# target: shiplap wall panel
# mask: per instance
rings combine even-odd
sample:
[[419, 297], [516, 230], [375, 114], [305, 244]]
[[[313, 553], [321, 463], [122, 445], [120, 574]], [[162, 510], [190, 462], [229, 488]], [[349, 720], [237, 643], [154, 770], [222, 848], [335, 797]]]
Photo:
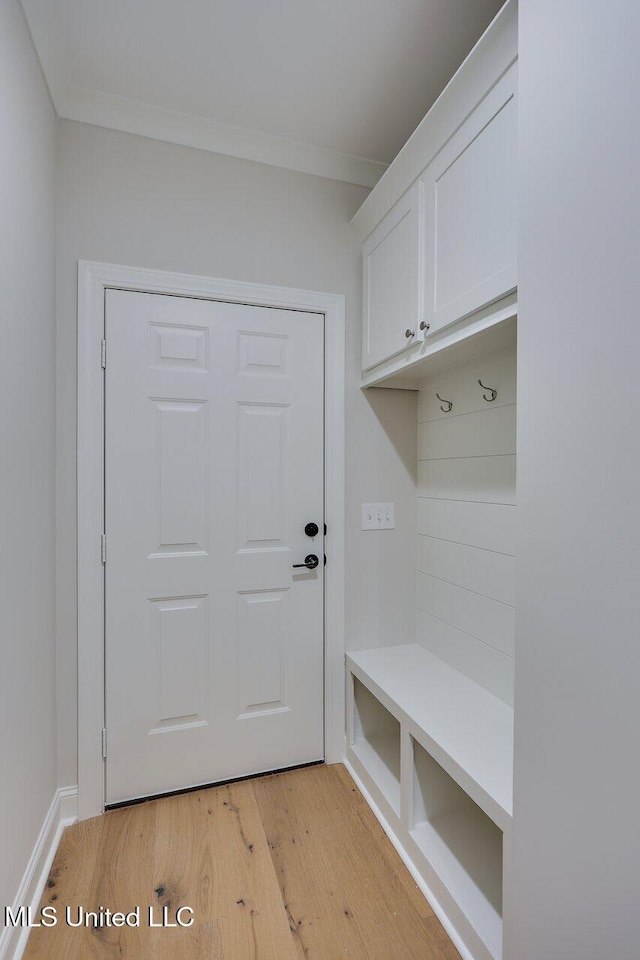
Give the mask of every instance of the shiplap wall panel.
[[515, 602], [515, 557], [475, 547], [423, 536], [418, 536], [418, 568], [419, 572], [450, 582], [494, 600], [514, 606]]
[[[516, 367], [514, 357], [510, 356], [499, 361], [467, 365], [467, 370], [463, 373], [425, 383], [421, 388], [418, 399], [418, 423], [434, 420], [450, 418], [451, 414], [458, 415], [486, 409], [494, 409], [516, 402]], [[489, 403], [483, 399], [483, 394], [488, 393], [477, 384], [479, 378], [487, 387], [492, 387], [498, 391], [496, 399]], [[441, 401], [435, 397], [437, 393], [454, 404], [450, 415], [440, 410]]]
[[425, 611], [465, 632], [473, 635], [483, 642], [510, 656], [514, 656], [514, 625], [515, 611], [514, 606], [498, 602], [449, 582], [432, 577], [418, 572], [417, 599], [418, 608]]
[[507, 703], [513, 706], [513, 659], [470, 635], [422, 610], [417, 610], [417, 625], [418, 641], [430, 651]]
[[458, 500], [515, 504], [516, 462], [516, 455], [423, 460], [418, 461], [418, 496], [446, 500]]
[[[516, 351], [466, 366], [422, 384], [418, 401], [418, 519], [417, 642], [508, 703], [513, 703], [513, 673], [515, 596], [516, 411]], [[482, 397], [490, 392], [478, 386], [478, 380], [499, 392], [492, 403]], [[451, 413], [443, 412], [437, 394], [454, 404]]]
[[494, 409], [490, 407], [463, 415], [452, 415], [448, 418], [443, 418], [422, 423], [418, 427], [418, 459], [439, 459], [507, 455], [516, 453], [516, 404], [511, 404]]
[[515, 556], [515, 523], [516, 515], [514, 505], [458, 501], [449, 501], [420, 498], [418, 502], [418, 534]]

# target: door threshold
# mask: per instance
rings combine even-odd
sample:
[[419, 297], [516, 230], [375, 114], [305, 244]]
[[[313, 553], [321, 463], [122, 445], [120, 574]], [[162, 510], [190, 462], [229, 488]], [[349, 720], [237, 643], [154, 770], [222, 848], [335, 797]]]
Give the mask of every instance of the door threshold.
[[324, 758], [299, 764], [222, 780], [205, 783], [162, 793], [106, 804], [104, 808], [105, 812], [145, 803], [155, 800], [181, 795], [222, 786], [228, 784], [276, 775], [284, 772], [288, 772], [324, 764]]

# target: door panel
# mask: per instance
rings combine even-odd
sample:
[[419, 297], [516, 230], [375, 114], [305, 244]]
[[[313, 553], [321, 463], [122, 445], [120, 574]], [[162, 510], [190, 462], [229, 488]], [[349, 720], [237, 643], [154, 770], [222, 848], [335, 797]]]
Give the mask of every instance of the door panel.
[[113, 290], [106, 293], [107, 344], [105, 445], [106, 605], [107, 802], [112, 803], [323, 758], [323, 564], [313, 571], [292, 569], [311, 551], [323, 555], [323, 537], [306, 538], [304, 524], [323, 521], [323, 317], [315, 314]]
[[185, 719], [189, 722], [197, 721], [202, 714], [206, 697], [206, 688], [203, 682], [206, 675], [207, 649], [208, 597], [192, 597], [184, 599], [151, 600], [155, 622], [158, 678], [159, 726], [169, 721], [176, 723]]
[[238, 713], [242, 718], [258, 711], [270, 713], [289, 709], [286, 703], [284, 684], [284, 667], [282, 638], [290, 628], [289, 609], [289, 591], [269, 590], [258, 592], [238, 594]]
[[154, 481], [153, 494], [157, 510], [158, 532], [154, 556], [181, 553], [202, 553], [206, 551], [206, 503], [207, 405], [202, 402], [152, 399], [154, 426], [154, 457], [156, 464], [150, 478]]
[[269, 405], [239, 404], [237, 408], [238, 426], [238, 508], [239, 550], [284, 548], [286, 523], [285, 506], [282, 495], [287, 473], [287, 429], [288, 407], [281, 405]]

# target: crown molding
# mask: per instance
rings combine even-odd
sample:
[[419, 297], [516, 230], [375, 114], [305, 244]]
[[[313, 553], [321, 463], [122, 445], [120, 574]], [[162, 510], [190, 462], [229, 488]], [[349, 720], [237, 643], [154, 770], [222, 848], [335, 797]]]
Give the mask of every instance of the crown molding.
[[57, 112], [61, 117], [225, 155], [372, 188], [387, 169], [387, 164], [351, 156], [310, 144], [292, 140], [205, 118], [191, 115], [85, 88], [69, 87], [66, 92], [55, 97]]
[[73, 85], [67, 38], [50, 5], [40, 0], [22, 0], [22, 5], [56, 112], [60, 117], [217, 153], [371, 188], [375, 185], [388, 167], [386, 163], [357, 157], [311, 144], [260, 132], [207, 118], [168, 109], [159, 106]]

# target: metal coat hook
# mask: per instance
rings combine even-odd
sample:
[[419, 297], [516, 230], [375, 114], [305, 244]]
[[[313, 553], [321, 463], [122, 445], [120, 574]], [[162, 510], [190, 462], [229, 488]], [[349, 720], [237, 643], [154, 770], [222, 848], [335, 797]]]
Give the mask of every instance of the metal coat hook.
[[445, 400], [436, 392], [436, 397], [443, 403], [449, 404], [447, 407], [441, 405], [440, 409], [444, 412], [449, 412], [453, 409], [453, 404], [451, 401]]
[[488, 390], [492, 393], [490, 397], [483, 393], [483, 399], [488, 402], [491, 402], [495, 400], [497, 396], [497, 390], [493, 388], [486, 386], [482, 383], [480, 379], [478, 379], [478, 383], [484, 390]]

